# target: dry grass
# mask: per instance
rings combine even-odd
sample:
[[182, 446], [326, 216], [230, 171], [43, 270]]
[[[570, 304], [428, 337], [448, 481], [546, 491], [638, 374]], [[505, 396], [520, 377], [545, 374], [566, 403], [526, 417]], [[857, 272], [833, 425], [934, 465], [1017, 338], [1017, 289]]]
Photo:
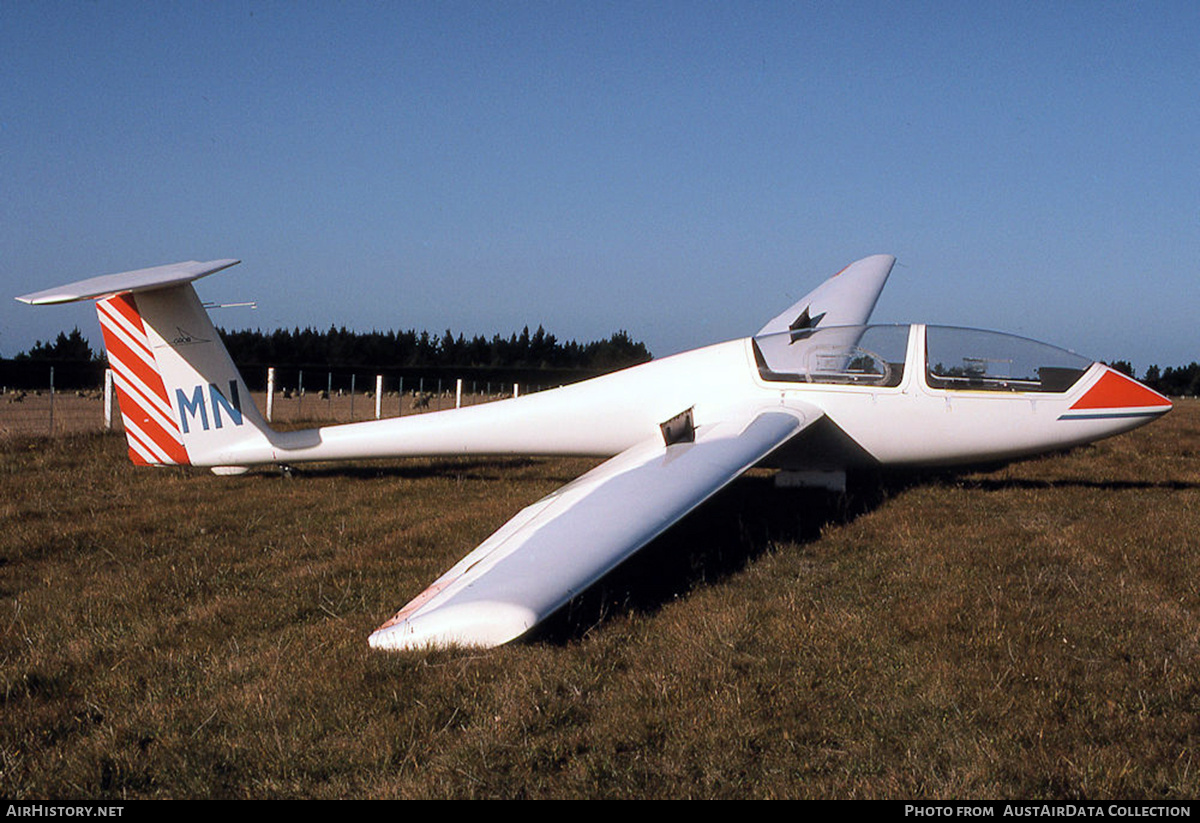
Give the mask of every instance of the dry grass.
[[776, 490], [762, 473], [738, 482], [588, 595], [533, 640], [485, 653], [385, 654], [367, 650], [370, 630], [521, 507], [587, 469], [589, 460], [402, 461], [352, 468], [319, 468], [290, 479], [268, 472], [223, 479], [195, 470], [137, 470], [125, 461], [122, 438], [102, 435], [0, 441], [0, 700], [0, 795], [15, 799], [83, 797], [919, 797], [1186, 798], [1200, 795], [1200, 720], [1200, 402], [1184, 401], [1160, 423], [1091, 447], [987, 472], [902, 478], [866, 484], [848, 498]]

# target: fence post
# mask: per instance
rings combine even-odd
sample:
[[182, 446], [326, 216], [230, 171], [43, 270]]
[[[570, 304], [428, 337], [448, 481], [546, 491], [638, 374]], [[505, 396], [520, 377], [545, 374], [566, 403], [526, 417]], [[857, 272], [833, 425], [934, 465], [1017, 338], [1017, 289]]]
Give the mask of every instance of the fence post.
[[398, 410], [397, 417], [402, 416], [403, 408], [403, 403], [404, 381], [402, 376], [399, 377], [398, 390]]
[[513, 397], [515, 398], [519, 397], [519, 384], [514, 382], [513, 387]]
[[54, 403], [55, 397], [54, 374], [54, 367], [50, 366], [50, 384], [49, 429], [51, 436], [54, 432]]
[[298, 397], [297, 417], [298, 419], [302, 419], [303, 384], [303, 371], [299, 369], [298, 376], [297, 399]]
[[382, 375], [376, 375], [375, 402], [375, 419], [380, 419], [382, 411], [383, 377]]
[[461, 408], [462, 394], [462, 384], [463, 382], [461, 378], [457, 378], [456, 381], [456, 399], [455, 408]]
[[106, 368], [104, 382], [104, 424], [106, 430], [112, 430], [113, 406], [113, 370], [110, 368]]
[[356, 375], [352, 373], [351, 377], [350, 394], [350, 421], [354, 422], [354, 397], [356, 382]]
[[275, 367], [268, 367], [267, 382], [266, 415], [267, 422], [271, 422], [273, 417], [273, 408], [275, 388]]

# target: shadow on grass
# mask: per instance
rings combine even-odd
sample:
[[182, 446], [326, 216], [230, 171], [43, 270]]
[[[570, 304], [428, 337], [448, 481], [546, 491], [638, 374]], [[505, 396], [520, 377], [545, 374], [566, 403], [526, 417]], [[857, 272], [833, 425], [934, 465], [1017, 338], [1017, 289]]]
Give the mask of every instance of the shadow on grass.
[[962, 487], [992, 492], [1015, 489], [1034, 490], [1075, 488], [1105, 491], [1146, 490], [1180, 491], [1200, 490], [1200, 483], [1180, 481], [1098, 481], [1079, 478], [1044, 480], [1013, 478], [1003, 479], [981, 478], [961, 481]]
[[[1003, 463], [984, 466], [867, 473], [855, 477], [844, 495], [818, 490], [776, 488], [772, 476], [763, 474], [744, 475], [525, 635], [526, 642], [563, 645], [579, 639], [614, 615], [631, 613], [651, 614], [698, 587], [715, 583], [735, 575], [779, 544], [803, 545], [818, 539], [827, 527], [845, 525], [913, 486], [932, 484], [995, 492], [1013, 489], [1085, 488], [1100, 490], [1184, 490], [1200, 488], [1200, 484], [1164, 481], [1096, 481], [1085, 479], [1043, 480], [962, 476], [1002, 468]], [[443, 475], [494, 481], [544, 462], [534, 457], [450, 457], [374, 465], [318, 464], [294, 471], [301, 478], [351, 478], [361, 480], [384, 478], [421, 479]]]
[[266, 480], [280, 477], [313, 478], [349, 478], [362, 480], [383, 478], [416, 479], [444, 476], [459, 476], [471, 479], [494, 479], [506, 472], [530, 467], [537, 464], [537, 459], [526, 457], [487, 457], [465, 458], [416, 459], [412, 462], [397, 463], [393, 460], [385, 464], [372, 465], [368, 463], [346, 464], [338, 463], [307, 465], [301, 468], [291, 466], [265, 470], [258, 474]]
[[783, 543], [805, 544], [817, 540], [828, 526], [846, 524], [878, 507], [885, 501], [929, 478], [927, 472], [867, 476], [856, 479], [844, 494], [819, 490], [776, 488], [772, 476], [748, 476], [739, 479], [668, 530], [526, 635], [527, 642], [561, 645], [579, 639], [613, 614], [652, 613], [697, 587], [715, 583], [741, 572], [757, 558]]
[[1084, 479], [1047, 480], [963, 478], [964, 472], [979, 472], [979, 467], [891, 471], [857, 477], [844, 495], [816, 490], [776, 489], [770, 476], [743, 477], [706, 503], [526, 635], [527, 641], [562, 644], [577, 640], [612, 615], [630, 612], [652, 613], [698, 586], [715, 583], [740, 572], [779, 543], [807, 544], [819, 538], [826, 527], [847, 524], [915, 485], [936, 484], [983, 490], [1077, 488], [1101, 490], [1197, 490], [1200, 484], [1174, 481], [1095, 481]]

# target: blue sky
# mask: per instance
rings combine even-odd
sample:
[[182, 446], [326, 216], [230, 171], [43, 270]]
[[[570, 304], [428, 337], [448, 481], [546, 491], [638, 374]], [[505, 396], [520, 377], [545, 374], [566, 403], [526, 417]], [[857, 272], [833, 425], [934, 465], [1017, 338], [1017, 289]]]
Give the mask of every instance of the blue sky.
[[98, 343], [98, 325], [90, 307], [30, 308], [10, 297], [82, 277], [188, 259], [241, 258], [242, 265], [198, 284], [206, 301], [257, 300], [259, 309], [223, 309], [214, 318], [225, 327], [339, 326], [505, 334], [541, 324], [561, 338], [595, 339], [624, 328], [660, 355], [749, 333], [829, 275], [859, 257], [887, 251], [900, 259], [875, 314], [876, 321], [926, 321], [1012, 331], [1103, 358], [1173, 366], [1200, 359], [1200, 147], [1200, 3], [1073, 3], [169, 2], [5, 2], [0, 7], [0, 256], [0, 355], [9, 356], [76, 324]]

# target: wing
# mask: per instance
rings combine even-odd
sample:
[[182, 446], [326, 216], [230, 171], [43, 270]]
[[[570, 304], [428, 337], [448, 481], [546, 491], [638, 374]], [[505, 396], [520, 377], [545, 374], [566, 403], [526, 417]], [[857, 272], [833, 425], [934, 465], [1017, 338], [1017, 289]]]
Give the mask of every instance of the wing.
[[866, 324], [870, 316], [895, 262], [895, 257], [888, 255], [876, 255], [852, 263], [770, 321], [759, 331], [758, 335], [789, 331], [800, 332], [816, 328], [818, 323], [824, 328], [832, 326], [857, 326]]
[[821, 415], [815, 408], [802, 416], [775, 408], [755, 411], [714, 425], [696, 427], [694, 441], [664, 445], [664, 438], [658, 436], [630, 448], [538, 502], [527, 507], [441, 577], [369, 637], [372, 647], [399, 649], [446, 645], [495, 646], [516, 638], [559, 608]]

